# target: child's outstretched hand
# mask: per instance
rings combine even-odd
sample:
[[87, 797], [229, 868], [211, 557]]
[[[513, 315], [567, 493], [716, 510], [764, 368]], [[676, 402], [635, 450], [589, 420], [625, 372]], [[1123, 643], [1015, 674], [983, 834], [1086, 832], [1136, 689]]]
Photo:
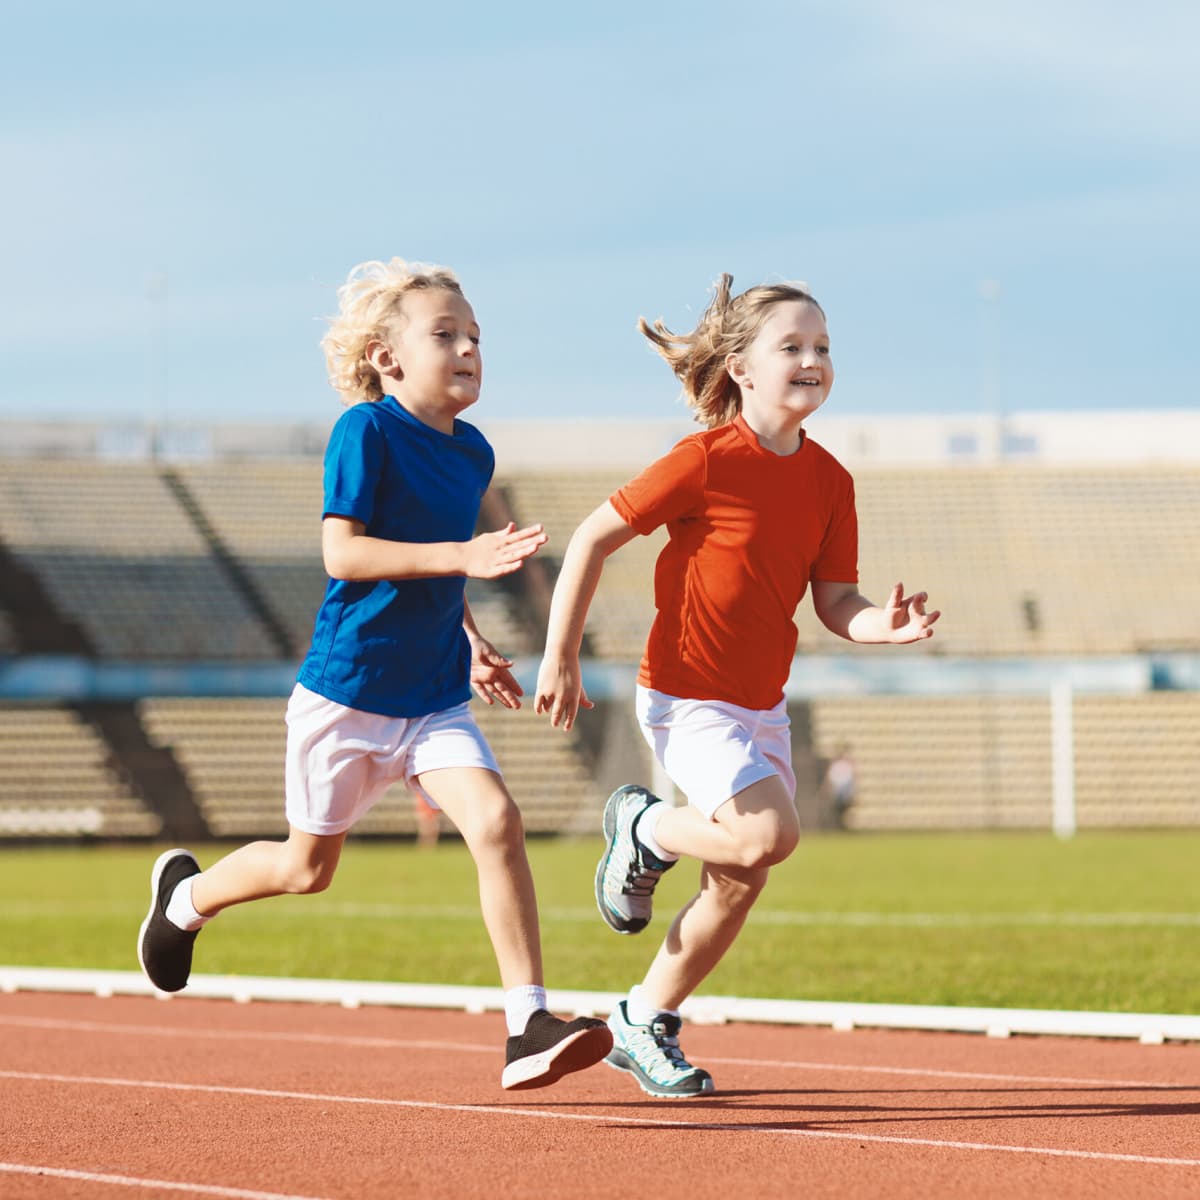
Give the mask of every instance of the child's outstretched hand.
[[490, 706], [497, 701], [508, 709], [520, 709], [523, 690], [511, 671], [512, 661], [499, 653], [491, 643], [483, 637], [471, 638], [470, 684], [475, 693]]
[[504, 529], [479, 535], [465, 544], [465, 576], [479, 579], [494, 579], [514, 572], [548, 540], [541, 523], [517, 531], [514, 522], [509, 522]]
[[932, 637], [934, 632], [932, 626], [941, 615], [940, 611], [926, 612], [928, 593], [921, 591], [905, 598], [902, 583], [897, 583], [893, 588], [884, 610], [885, 627], [888, 632], [888, 640], [895, 643], [907, 643]]
[[551, 725], [569, 731], [580, 708], [590, 709], [594, 707], [583, 687], [581, 674], [577, 660], [572, 663], [549, 655], [543, 659], [538, 676], [535, 697], [535, 713], [549, 714]]

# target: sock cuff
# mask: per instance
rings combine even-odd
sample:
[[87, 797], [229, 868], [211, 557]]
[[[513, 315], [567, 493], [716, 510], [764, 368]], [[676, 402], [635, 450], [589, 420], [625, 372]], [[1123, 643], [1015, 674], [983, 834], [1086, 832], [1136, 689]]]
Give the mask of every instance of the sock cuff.
[[510, 1036], [518, 1036], [523, 1033], [530, 1017], [536, 1010], [547, 1008], [547, 997], [544, 985], [519, 985], [504, 992], [504, 1004], [507, 1029]]
[[664, 1013], [675, 1016], [679, 1016], [678, 1010], [664, 1009], [650, 1002], [645, 995], [642, 985], [634, 985], [630, 990], [626, 1003], [626, 1013], [631, 1024], [640, 1025], [650, 1025], [657, 1016]]
[[678, 854], [665, 850], [658, 841], [656, 836], [658, 821], [668, 806], [664, 800], [647, 807], [638, 817], [634, 830], [635, 839], [640, 843], [662, 862], [673, 862], [680, 858]]
[[198, 913], [192, 901], [192, 886], [196, 876], [192, 875], [180, 881], [172, 892], [165, 909], [166, 918], [178, 928], [187, 931], [194, 931], [200, 929], [212, 918]]

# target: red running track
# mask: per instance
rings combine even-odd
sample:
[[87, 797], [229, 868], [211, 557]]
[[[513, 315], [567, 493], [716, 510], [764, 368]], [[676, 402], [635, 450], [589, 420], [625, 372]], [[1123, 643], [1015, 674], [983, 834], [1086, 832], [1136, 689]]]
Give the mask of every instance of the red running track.
[[1200, 1197], [1200, 1047], [1066, 1039], [990, 1039], [968, 1035], [734, 1025], [684, 1028], [688, 1058], [712, 1070], [719, 1092], [699, 1101], [658, 1101], [643, 1094], [627, 1076], [601, 1065], [540, 1091], [506, 1093], [499, 1087], [504, 1029], [499, 1015], [283, 1004], [18, 993], [0, 997], [0, 1194], [6, 1200], [206, 1196], [330, 1200], [640, 1197], [655, 1200], [750, 1197], [922, 1198], [1153, 1197], [1168, 1200]]

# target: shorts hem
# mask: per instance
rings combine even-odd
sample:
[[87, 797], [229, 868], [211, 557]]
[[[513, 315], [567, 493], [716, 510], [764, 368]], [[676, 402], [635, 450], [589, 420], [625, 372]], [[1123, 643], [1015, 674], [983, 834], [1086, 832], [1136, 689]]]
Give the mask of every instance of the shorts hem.
[[333, 823], [312, 821], [307, 819], [299, 819], [285, 813], [286, 817], [291, 828], [311, 836], [335, 836], [349, 831], [355, 823], [354, 821]]

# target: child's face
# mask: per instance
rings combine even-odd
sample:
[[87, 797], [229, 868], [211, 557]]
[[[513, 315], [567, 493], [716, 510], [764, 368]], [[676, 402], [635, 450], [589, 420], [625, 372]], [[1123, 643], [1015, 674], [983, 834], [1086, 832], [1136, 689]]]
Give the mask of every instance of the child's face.
[[409, 291], [401, 300], [400, 313], [386, 342], [393, 366], [382, 380], [384, 390], [398, 399], [415, 414], [436, 426], [469, 407], [478, 399], [482, 378], [482, 362], [479, 343], [480, 331], [470, 304], [455, 292], [439, 289]]
[[816, 306], [804, 301], [786, 301], [773, 305], [755, 337], [742, 354], [730, 356], [728, 364], [731, 375], [740, 388], [743, 410], [750, 421], [756, 413], [768, 418], [788, 414], [803, 419], [819, 408], [828, 396], [834, 380], [828, 331], [824, 317]]

